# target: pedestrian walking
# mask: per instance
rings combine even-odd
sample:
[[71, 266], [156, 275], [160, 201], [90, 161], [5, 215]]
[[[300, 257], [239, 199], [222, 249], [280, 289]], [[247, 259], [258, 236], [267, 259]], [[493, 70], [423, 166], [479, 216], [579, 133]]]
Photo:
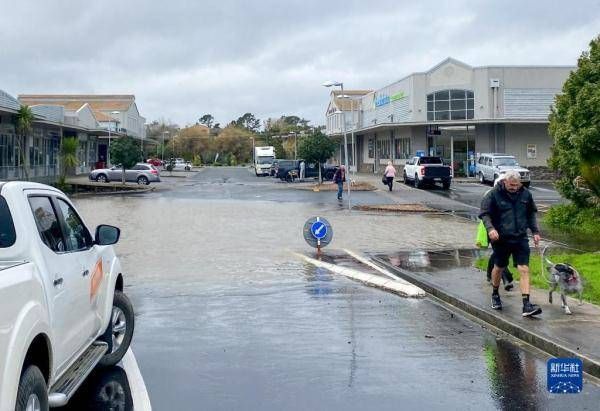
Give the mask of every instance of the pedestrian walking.
[[305, 163], [303, 159], [300, 163], [300, 180], [303, 180], [305, 177]]
[[342, 199], [343, 191], [343, 184], [346, 180], [345, 175], [345, 167], [346, 166], [342, 165], [340, 167], [336, 169], [333, 179], [333, 182], [337, 184], [338, 186], [337, 198], [340, 200]]
[[387, 186], [389, 187], [389, 191], [392, 191], [393, 182], [395, 177], [396, 177], [396, 170], [393, 165], [391, 161], [388, 161], [387, 165], [384, 172], [384, 175], [387, 181]]
[[504, 180], [487, 193], [482, 200], [479, 218], [482, 219], [492, 244], [494, 259], [494, 266], [492, 270], [492, 292], [491, 305], [493, 309], [502, 310], [502, 303], [498, 292], [502, 271], [507, 267], [511, 254], [520, 274], [520, 286], [523, 303], [522, 313], [524, 317], [537, 315], [542, 313], [542, 309], [537, 305], [530, 302], [530, 291], [529, 264], [530, 250], [527, 230], [529, 229], [533, 235], [534, 244], [537, 248], [541, 239], [536, 217], [537, 208], [530, 192], [521, 185], [520, 174], [515, 170], [506, 171]]

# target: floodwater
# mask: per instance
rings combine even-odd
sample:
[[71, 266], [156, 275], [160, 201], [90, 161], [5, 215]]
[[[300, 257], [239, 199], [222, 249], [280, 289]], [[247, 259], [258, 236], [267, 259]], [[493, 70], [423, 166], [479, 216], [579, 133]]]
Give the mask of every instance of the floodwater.
[[[126, 275], [126, 291], [134, 302], [137, 323], [133, 347], [155, 410], [240, 409], [254, 410], [365, 409], [560, 409], [574, 403], [580, 408], [595, 409], [598, 391], [588, 384], [581, 395], [570, 398], [547, 394], [545, 387], [545, 359], [451, 312], [430, 299], [405, 299], [337, 276], [298, 260], [290, 251], [313, 254], [302, 238], [302, 226], [310, 216], [321, 215], [330, 221], [334, 230], [333, 243], [324, 250], [332, 261], [353, 264], [342, 257], [344, 248], [367, 253], [390, 254], [401, 252], [471, 247], [474, 223], [445, 216], [378, 215], [347, 211], [334, 200], [335, 193], [289, 192], [287, 188], [275, 187], [269, 179], [258, 180], [245, 169], [208, 169], [157, 193], [140, 196], [81, 198], [76, 200], [79, 210], [91, 226], [101, 222], [121, 226], [123, 235], [117, 247]], [[377, 193], [356, 193], [355, 200], [376, 203]]]

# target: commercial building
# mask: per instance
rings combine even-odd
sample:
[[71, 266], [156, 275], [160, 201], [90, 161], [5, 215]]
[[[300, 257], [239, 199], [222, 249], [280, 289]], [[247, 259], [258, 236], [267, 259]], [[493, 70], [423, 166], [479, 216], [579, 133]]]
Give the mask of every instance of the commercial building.
[[[326, 133], [333, 137], [342, 137], [345, 130], [348, 136], [349, 164], [364, 172], [380, 172], [389, 160], [401, 166], [406, 159], [419, 154], [437, 155], [452, 165], [456, 176], [474, 176], [474, 167], [479, 153], [500, 152], [515, 155], [522, 165], [533, 168], [544, 167], [549, 156], [552, 140], [548, 133], [548, 117], [556, 94], [560, 93], [564, 82], [575, 66], [495, 66], [473, 67], [452, 58], [448, 58], [426, 72], [413, 73], [389, 85], [374, 91], [333, 91], [326, 113], [327, 120]], [[338, 157], [343, 160], [343, 149]]]
[[[60, 173], [59, 152], [62, 138], [74, 137], [78, 139], [79, 147], [77, 152], [78, 164], [75, 170], [69, 170], [70, 174], [84, 174], [99, 166], [104, 166], [108, 159], [108, 148], [112, 139], [128, 135], [145, 140], [145, 119], [139, 115], [134, 96], [102, 95], [22, 95], [17, 99], [0, 90], [0, 180], [28, 179], [33, 181], [53, 182]], [[34, 115], [32, 129], [28, 136], [17, 136], [16, 125], [18, 111], [22, 105], [29, 105]]]

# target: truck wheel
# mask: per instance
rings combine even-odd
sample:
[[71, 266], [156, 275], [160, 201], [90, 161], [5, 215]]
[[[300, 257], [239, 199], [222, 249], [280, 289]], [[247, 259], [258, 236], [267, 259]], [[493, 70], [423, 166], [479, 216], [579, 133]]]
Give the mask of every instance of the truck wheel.
[[28, 410], [43, 411], [48, 410], [48, 398], [46, 382], [39, 368], [34, 365], [29, 365], [22, 374], [19, 383], [17, 397], [17, 401], [15, 409], [17, 411], [30, 411]]
[[109, 352], [100, 360], [99, 365], [104, 366], [112, 366], [117, 364], [125, 354], [131, 342], [134, 329], [134, 311], [131, 303], [128, 297], [123, 293], [119, 291], [115, 291], [110, 321], [107, 330], [101, 339], [109, 344]]
[[479, 181], [481, 184], [485, 184], [485, 178], [482, 172], [480, 172], [479, 175]]
[[443, 181], [443, 189], [445, 190], [449, 190], [451, 185], [451, 181]]
[[417, 174], [415, 174], [414, 181], [414, 187], [417, 188], [421, 188], [423, 186], [421, 182], [420, 182]]

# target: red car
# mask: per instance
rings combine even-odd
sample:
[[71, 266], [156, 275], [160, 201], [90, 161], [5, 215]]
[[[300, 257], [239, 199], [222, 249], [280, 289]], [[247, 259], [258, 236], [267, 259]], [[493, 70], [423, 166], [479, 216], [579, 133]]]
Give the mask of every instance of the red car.
[[162, 166], [162, 161], [159, 159], [151, 158], [146, 161], [147, 163], [152, 165], [156, 167], [158, 167]]

